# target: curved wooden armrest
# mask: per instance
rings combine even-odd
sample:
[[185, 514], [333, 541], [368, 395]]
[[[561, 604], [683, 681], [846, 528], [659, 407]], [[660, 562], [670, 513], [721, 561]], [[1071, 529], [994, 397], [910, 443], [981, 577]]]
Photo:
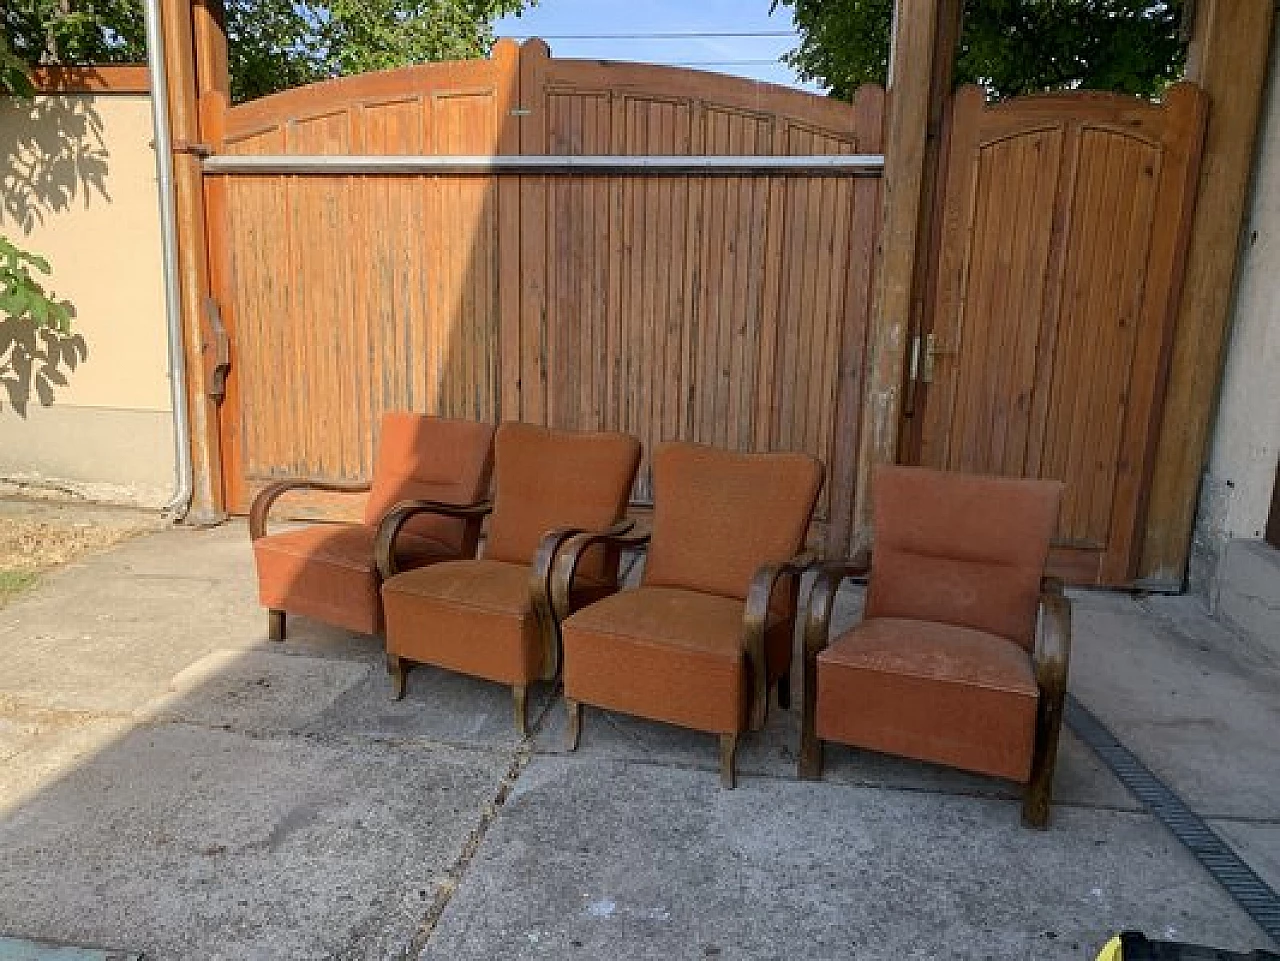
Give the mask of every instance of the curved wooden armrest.
[[1046, 579], [1045, 589], [1040, 598], [1043, 619], [1033, 654], [1033, 662], [1038, 686], [1046, 697], [1060, 698], [1065, 694], [1071, 647], [1071, 605], [1065, 595], [1061, 581]]
[[744, 609], [743, 645], [753, 684], [749, 726], [752, 731], [759, 731], [767, 720], [768, 686], [765, 640], [770, 602], [779, 579], [786, 575], [800, 576], [818, 566], [817, 556], [811, 552], [804, 552], [784, 562], [763, 564], [756, 572], [750, 584]]
[[622, 549], [641, 549], [649, 544], [650, 534], [646, 532], [633, 533], [634, 521], [623, 521], [606, 531], [577, 533], [566, 540], [558, 551], [550, 578], [550, 592], [553, 616], [557, 625], [569, 615], [571, 590], [578, 565], [583, 554], [589, 547], [602, 543]]
[[427, 500], [406, 500], [398, 503], [385, 514], [379, 523], [374, 545], [374, 554], [381, 580], [385, 581], [399, 573], [394, 554], [394, 543], [405, 523], [414, 516], [425, 513], [431, 513], [466, 520], [473, 520], [482, 518], [492, 511], [492, 504], [487, 500], [468, 505], [459, 505]]
[[[530, 566], [530, 595], [534, 613], [545, 642], [544, 647], [546, 655], [543, 672], [546, 679], [556, 678], [560, 669], [560, 650], [559, 619], [556, 614], [552, 598], [552, 579], [554, 563], [563, 545], [573, 537], [592, 533], [580, 528], [562, 527], [547, 532], [541, 540]], [[607, 530], [605, 534], [625, 534], [634, 526], [634, 522], [624, 519]]]
[[339, 493], [355, 494], [368, 492], [371, 488], [371, 483], [350, 483], [332, 482], [306, 478], [295, 478], [270, 483], [257, 494], [251, 506], [249, 516], [249, 529], [251, 540], [257, 540], [265, 535], [268, 515], [275, 501], [285, 493], [291, 490], [302, 490], [306, 489]]
[[849, 561], [827, 562], [818, 567], [817, 576], [809, 594], [805, 627], [805, 645], [806, 657], [814, 657], [828, 645], [830, 624], [835, 597], [843, 581], [850, 578], [865, 578], [870, 570], [871, 556], [869, 551], [862, 551]]

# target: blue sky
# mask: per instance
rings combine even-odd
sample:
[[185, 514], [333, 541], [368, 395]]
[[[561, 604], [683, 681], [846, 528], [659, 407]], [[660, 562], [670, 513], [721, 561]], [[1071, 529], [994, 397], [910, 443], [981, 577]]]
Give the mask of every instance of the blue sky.
[[[815, 86], [801, 83], [790, 68], [779, 61], [780, 55], [797, 45], [789, 10], [782, 8], [770, 17], [768, 0], [561, 0], [543, 0], [520, 15], [500, 18], [495, 25], [498, 36], [526, 37], [532, 35], [546, 39], [556, 57], [643, 61], [680, 65], [817, 90]], [[639, 38], [634, 35], [703, 33], [699, 37]], [[725, 33], [785, 33], [781, 36], [724, 36]], [[593, 39], [570, 39], [591, 35]]]

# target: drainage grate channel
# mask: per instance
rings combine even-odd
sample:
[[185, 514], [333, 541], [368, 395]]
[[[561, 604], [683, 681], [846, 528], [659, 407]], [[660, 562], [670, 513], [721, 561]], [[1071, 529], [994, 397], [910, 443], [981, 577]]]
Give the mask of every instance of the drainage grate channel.
[[1159, 779], [1131, 752], [1085, 707], [1073, 695], [1067, 694], [1066, 720], [1073, 732], [1093, 750], [1133, 795], [1149, 809], [1197, 859], [1252, 919], [1276, 942], [1280, 944], [1280, 897], [1179, 797]]

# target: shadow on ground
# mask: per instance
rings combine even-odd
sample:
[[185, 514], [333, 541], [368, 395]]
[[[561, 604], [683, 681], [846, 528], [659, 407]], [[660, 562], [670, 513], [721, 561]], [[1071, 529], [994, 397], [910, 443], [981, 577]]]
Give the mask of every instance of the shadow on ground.
[[[997, 781], [835, 748], [823, 784], [795, 782], [796, 713], [773, 709], [768, 730], [743, 744], [739, 790], [720, 791], [712, 738], [589, 710], [580, 751], [562, 753], [563, 709], [545, 687], [536, 693], [537, 734], [523, 743], [511, 731], [509, 691], [422, 667], [411, 672], [407, 699], [392, 702], [379, 643], [296, 618], [283, 645], [266, 641], [266, 617], [256, 603], [248, 539], [240, 523], [209, 531], [172, 530], [144, 537], [63, 570], [0, 614], [0, 849], [0, 934], [139, 949], [150, 958], [1010, 958], [1088, 958], [1120, 928], [1241, 949], [1267, 944], [1262, 933], [1072, 737], [1065, 741], [1053, 827], [1044, 834], [1021, 829], [1015, 793]], [[1245, 758], [1275, 730], [1280, 676], [1273, 664], [1251, 660], [1191, 609], [1143, 607], [1132, 599], [1101, 595], [1080, 601], [1073, 690], [1222, 830], [1265, 875], [1280, 863], [1280, 760], [1273, 751]], [[853, 591], [842, 602], [843, 618], [853, 617], [859, 600]]]

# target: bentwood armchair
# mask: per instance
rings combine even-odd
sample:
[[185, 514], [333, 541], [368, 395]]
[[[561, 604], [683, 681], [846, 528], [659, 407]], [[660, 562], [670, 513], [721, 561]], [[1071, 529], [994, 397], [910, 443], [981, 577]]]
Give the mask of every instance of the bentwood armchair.
[[[564, 691], [568, 712], [570, 750], [578, 746], [582, 705], [591, 705], [720, 735], [722, 786], [733, 788], [739, 734], [764, 727], [771, 687], [778, 686], [780, 706], [789, 707], [789, 673], [800, 575], [811, 560], [801, 554], [823, 473], [821, 463], [803, 454], [739, 454], [691, 444], [665, 444], [654, 457], [654, 513], [652, 537], [605, 534], [578, 535], [568, 541], [557, 558], [552, 601], [561, 624], [564, 652]], [[583, 554], [600, 546], [649, 548], [641, 587], [611, 595], [573, 614], [571, 600], [581, 575]]]
[[[1032, 827], [1047, 825], [1066, 686], [1070, 645], [1070, 609], [1059, 582], [1042, 578], [1063, 486], [1057, 482], [974, 476], [908, 467], [880, 467], [873, 476], [874, 564], [868, 554], [848, 564], [824, 565], [809, 596], [804, 663], [804, 716], [799, 768], [801, 777], [820, 778], [826, 740], [1009, 779], [1024, 785], [1023, 822]], [[870, 574], [863, 621], [828, 645], [832, 601], [842, 579]]]
[[[556, 551], [572, 534], [626, 529], [624, 517], [640, 456], [640, 442], [625, 434], [560, 431], [508, 422], [499, 426], [495, 443], [495, 492], [493, 505], [461, 509], [440, 504], [410, 501], [397, 506], [383, 520], [377, 554], [383, 577], [387, 661], [396, 699], [403, 697], [409, 664], [424, 663], [511, 686], [517, 731], [526, 734], [527, 686], [534, 681], [554, 679], [559, 669], [559, 647], [550, 608], [549, 578]], [[396, 565], [401, 526], [411, 518], [433, 514], [474, 519], [491, 513], [484, 558], [452, 561], [401, 573]], [[619, 552], [614, 548], [601, 548], [584, 561], [584, 575], [568, 606], [577, 607], [617, 590]]]
[[[387, 509], [408, 498], [429, 498], [454, 504], [471, 504], [485, 496], [490, 480], [494, 426], [396, 411], [382, 416], [378, 451], [371, 484], [340, 484], [308, 479], [289, 479], [270, 484], [259, 493], [251, 506], [249, 525], [257, 570], [261, 603], [269, 609], [270, 638], [284, 640], [286, 612], [304, 615], [360, 633], [377, 634], [382, 631], [383, 619], [374, 549], [378, 523]], [[408, 568], [474, 555], [480, 531], [479, 521], [441, 516], [423, 516], [406, 529], [397, 544], [399, 565]], [[266, 534], [267, 517], [275, 501], [288, 491], [304, 489], [353, 494], [369, 492], [361, 523], [318, 524], [271, 535]]]

